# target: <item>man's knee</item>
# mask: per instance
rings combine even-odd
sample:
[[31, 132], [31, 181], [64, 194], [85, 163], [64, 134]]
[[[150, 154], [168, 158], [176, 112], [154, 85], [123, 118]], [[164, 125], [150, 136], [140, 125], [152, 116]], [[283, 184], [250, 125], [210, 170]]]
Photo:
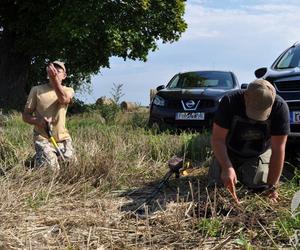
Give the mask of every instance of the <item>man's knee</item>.
[[269, 162], [262, 161], [262, 160], [259, 156], [259, 158], [245, 162], [240, 168], [239, 171], [241, 179], [240, 181], [245, 185], [249, 187], [253, 187], [261, 185], [266, 183], [269, 169]]
[[52, 147], [50, 143], [46, 140], [41, 140], [43, 141], [36, 141], [35, 144], [36, 155], [35, 156], [35, 167], [41, 167], [48, 166], [58, 168], [56, 167], [60, 168], [59, 167], [57, 156], [54, 149]]
[[75, 151], [72, 144], [72, 140], [70, 139], [66, 139], [68, 140], [63, 141], [60, 146], [62, 146], [59, 148], [62, 148], [63, 155], [66, 161], [72, 161], [77, 160], [76, 158]]

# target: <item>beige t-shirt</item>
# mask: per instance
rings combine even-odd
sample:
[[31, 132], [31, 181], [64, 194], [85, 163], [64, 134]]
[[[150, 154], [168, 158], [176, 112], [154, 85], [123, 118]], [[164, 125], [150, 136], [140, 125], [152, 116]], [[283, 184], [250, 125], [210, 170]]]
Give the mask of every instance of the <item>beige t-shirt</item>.
[[[52, 118], [52, 123], [53, 127], [52, 129], [53, 135], [56, 141], [62, 141], [66, 139], [70, 138], [69, 133], [65, 126], [66, 116], [68, 105], [61, 104], [58, 102], [58, 98], [53, 87], [49, 84], [43, 84], [45, 85], [40, 85], [32, 87], [26, 103], [25, 108], [30, 112], [34, 113], [37, 117], [41, 116], [43, 117]], [[47, 133], [40, 128], [36, 126], [34, 128], [35, 140], [39, 140], [41, 136], [48, 138]], [[63, 86], [64, 91], [65, 91], [72, 97], [74, 96], [74, 92], [73, 88]]]

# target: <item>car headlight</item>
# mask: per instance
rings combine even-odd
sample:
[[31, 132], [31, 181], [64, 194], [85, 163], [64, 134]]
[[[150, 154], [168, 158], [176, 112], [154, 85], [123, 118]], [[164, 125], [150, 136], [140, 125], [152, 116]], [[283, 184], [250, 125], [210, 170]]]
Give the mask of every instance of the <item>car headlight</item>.
[[159, 106], [164, 106], [165, 105], [165, 101], [164, 98], [160, 97], [161, 96], [156, 95], [153, 100], [153, 104]]

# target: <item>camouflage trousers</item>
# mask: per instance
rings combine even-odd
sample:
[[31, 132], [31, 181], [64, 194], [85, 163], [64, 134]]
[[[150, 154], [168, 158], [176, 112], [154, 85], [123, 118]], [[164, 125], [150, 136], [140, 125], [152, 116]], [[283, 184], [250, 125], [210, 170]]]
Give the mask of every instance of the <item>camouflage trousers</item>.
[[[62, 161], [61, 157], [57, 151], [51, 143], [46, 139], [42, 140], [37, 140], [34, 142], [36, 154], [35, 157], [34, 166], [37, 167], [50, 166], [51, 168], [58, 169], [60, 168], [59, 161]], [[58, 146], [62, 153], [66, 161], [70, 161], [76, 159], [74, 150], [72, 145], [72, 141], [71, 138], [70, 138], [58, 143], [57, 142]]]

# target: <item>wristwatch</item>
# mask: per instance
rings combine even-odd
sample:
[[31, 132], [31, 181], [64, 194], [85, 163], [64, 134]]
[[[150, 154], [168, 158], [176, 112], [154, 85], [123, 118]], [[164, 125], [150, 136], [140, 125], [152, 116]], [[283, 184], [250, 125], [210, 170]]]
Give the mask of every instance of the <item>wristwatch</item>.
[[275, 191], [277, 188], [277, 186], [272, 184], [272, 185], [269, 184], [267, 189], [265, 190], [268, 191]]

